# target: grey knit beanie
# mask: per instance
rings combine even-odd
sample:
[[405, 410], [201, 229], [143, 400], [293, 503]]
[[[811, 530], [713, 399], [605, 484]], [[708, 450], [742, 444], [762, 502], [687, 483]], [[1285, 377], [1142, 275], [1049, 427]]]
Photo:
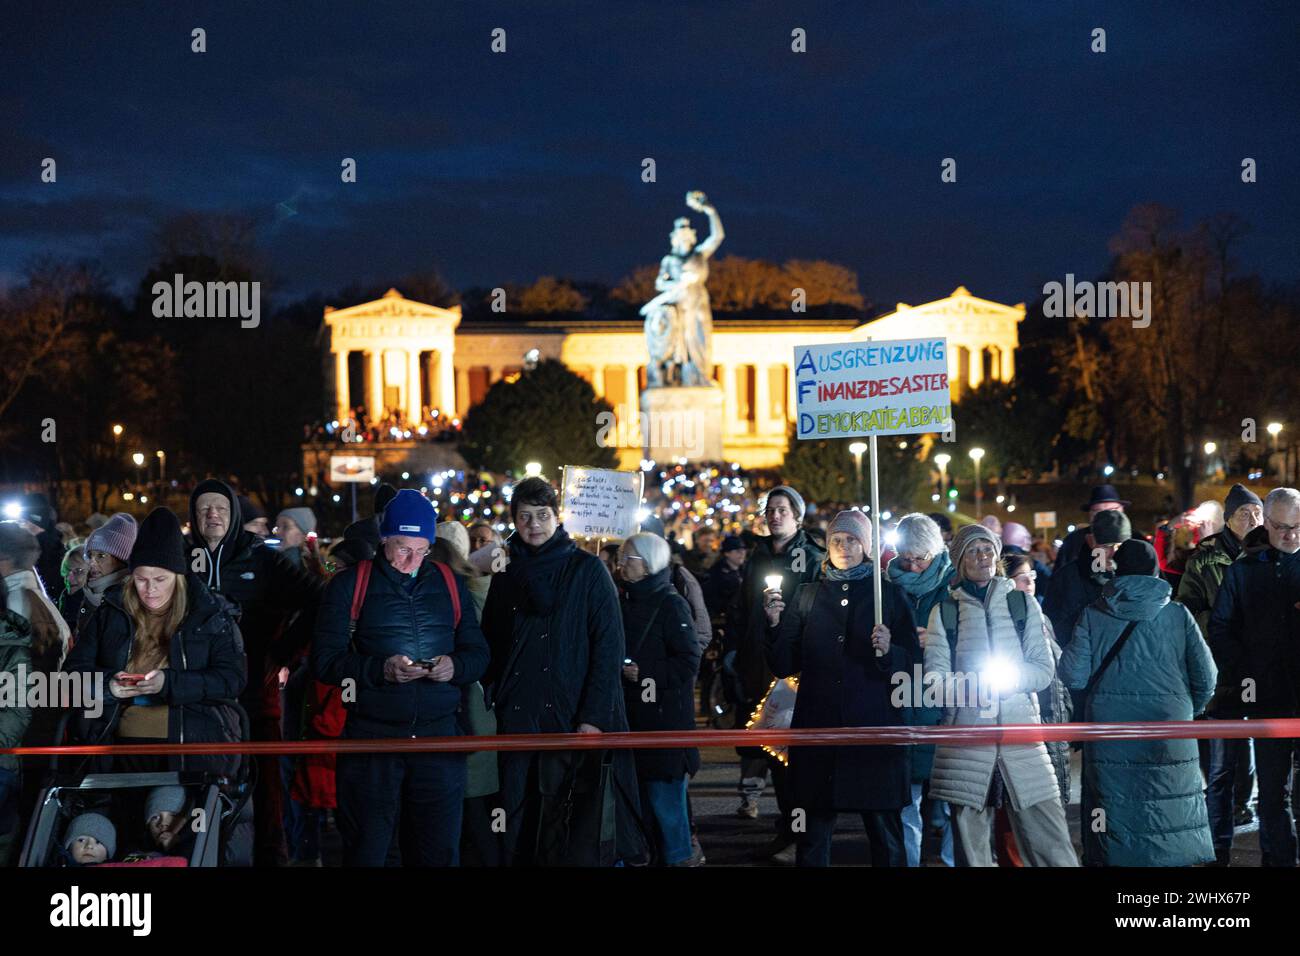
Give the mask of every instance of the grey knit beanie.
[[306, 507], [293, 507], [284, 509], [277, 514], [276, 523], [279, 524], [281, 518], [288, 517], [306, 534], [314, 532], [317, 524], [315, 515], [311, 509]]
[[112, 859], [116, 851], [116, 829], [111, 820], [99, 813], [90, 812], [78, 815], [69, 823], [65, 833], [63, 844], [64, 849], [69, 849], [76, 839], [83, 836], [91, 836], [106, 847], [108, 859]]
[[995, 552], [995, 560], [1000, 557], [1002, 546], [1000, 539], [987, 527], [981, 524], [970, 524], [962, 527], [955, 533], [949, 545], [949, 551], [956, 574], [959, 580], [963, 577], [962, 568], [962, 561], [965, 550], [978, 540], [982, 540], [991, 544]]
[[166, 812], [177, 814], [182, 813], [187, 801], [187, 794], [183, 787], [174, 785], [155, 787], [149, 794], [146, 801], [145, 818], [146, 823], [159, 813]]
[[764, 512], [770, 505], [772, 496], [779, 494], [785, 495], [790, 502], [795, 513], [796, 521], [802, 523], [806, 510], [806, 506], [803, 498], [795, 489], [786, 485], [779, 485], [769, 490], [765, 497]]
[[85, 547], [86, 555], [91, 551], [101, 551], [109, 554], [124, 562], [128, 561], [137, 536], [138, 526], [134, 516], [124, 513], [116, 513], [87, 537]]

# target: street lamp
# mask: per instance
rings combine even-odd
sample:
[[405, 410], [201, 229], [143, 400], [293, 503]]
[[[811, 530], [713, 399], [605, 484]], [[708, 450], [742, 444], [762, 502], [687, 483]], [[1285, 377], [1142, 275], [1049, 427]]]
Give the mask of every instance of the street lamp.
[[1217, 444], [1211, 440], [1204, 443], [1204, 452], [1207, 457], [1213, 455], [1217, 449]]
[[980, 463], [985, 453], [984, 449], [977, 447], [970, 449], [969, 454], [974, 464], [974, 492], [976, 508], [976, 518], [979, 519], [982, 514], [982, 494], [980, 486]]
[[140, 451], [132, 454], [132, 459], [136, 467], [137, 473], [137, 488], [141, 483], [141, 476], [140, 469], [144, 462], [144, 455]]
[[525, 475], [531, 477], [540, 475], [542, 470], [541, 464], [537, 462], [528, 462], [525, 466]]
[[854, 457], [855, 462], [856, 484], [856, 499], [860, 502], [862, 498], [862, 457], [868, 446], [864, 443], [859, 441], [851, 443], [848, 449]]
[[165, 476], [166, 454], [163, 450], [159, 449], [155, 454], [159, 461], [160, 483], [165, 484]]
[[[1272, 439], [1272, 454], [1276, 455], [1278, 451], [1278, 437], [1283, 428], [1283, 424], [1275, 421], [1268, 424], [1266, 428]], [[1283, 458], [1283, 462], [1280, 466], [1278, 472], [1279, 477], [1283, 477], [1285, 462]]]
[[941, 453], [934, 456], [934, 461], [939, 468], [941, 473], [941, 496], [947, 494], [947, 467], [951, 460], [951, 456], [946, 453]]

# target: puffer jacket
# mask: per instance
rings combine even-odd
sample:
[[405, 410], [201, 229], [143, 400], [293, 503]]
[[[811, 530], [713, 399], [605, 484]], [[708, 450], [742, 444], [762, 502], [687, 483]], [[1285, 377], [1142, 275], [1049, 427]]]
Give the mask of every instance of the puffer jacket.
[[[956, 658], [953, 662], [939, 605], [932, 610], [925, 637], [925, 673], [941, 675], [945, 680], [944, 704], [965, 706], [946, 706], [944, 724], [966, 726], [1041, 723], [1036, 693], [1048, 687], [1055, 673], [1037, 602], [1027, 601], [1027, 615], [1023, 643], [1018, 637], [1006, 596], [1016, 588], [1006, 577], [995, 577], [990, 583], [983, 604], [959, 586], [951, 592], [958, 605]], [[1059, 796], [1058, 780], [1044, 743], [1012, 745], [937, 746], [931, 781], [931, 798], [978, 809], [985, 807], [995, 767], [999, 768], [1012, 808], [1018, 811]], [[968, 686], [976, 686], [974, 678], [998, 658], [1017, 668], [1017, 683], [1011, 692], [993, 696], [983, 714], [980, 700], [961, 700], [950, 687], [953, 675], [972, 675]]]
[[[26, 619], [12, 611], [0, 610], [0, 674], [10, 674], [18, 696], [17, 704], [24, 701], [26, 688], [17, 684], [20, 672], [28, 675], [31, 670], [31, 635], [30, 626]], [[10, 703], [0, 707], [0, 748], [16, 747], [22, 744], [32, 718], [31, 708]], [[0, 769], [14, 773], [19, 772], [19, 758], [12, 755], [0, 755]]]
[[[188, 590], [188, 613], [169, 643], [169, 661], [161, 696], [168, 707], [168, 741], [175, 743], [217, 743], [241, 739], [238, 714], [216, 701], [236, 700], [246, 681], [243, 641], [230, 604], [212, 592], [196, 577], [188, 574], [183, 581]], [[65, 672], [83, 674], [83, 679], [104, 690], [104, 711], [98, 718], [74, 717], [72, 737], [78, 743], [110, 743], [122, 711], [132, 703], [114, 698], [108, 693], [109, 680], [128, 666], [134, 640], [134, 624], [122, 603], [122, 588], [132, 586], [129, 581], [108, 590], [63, 666]], [[197, 769], [229, 774], [239, 763], [238, 757], [224, 756], [171, 756], [167, 760], [174, 769]]]
[[[411, 588], [381, 554], [375, 558], [354, 635], [349, 627], [358, 567], [348, 568], [331, 579], [318, 612], [311, 654], [312, 673], [323, 683], [341, 687], [349, 678], [355, 684], [355, 701], [343, 695], [348, 713], [345, 735], [379, 737], [436, 735], [461, 708], [461, 687], [480, 679], [488, 664], [488, 650], [471, 597], [463, 578], [455, 578], [461, 605], [460, 625], [454, 628], [452, 601], [440, 570], [430, 561], [422, 562]], [[454, 664], [454, 676], [447, 682], [420, 679], [404, 683], [390, 683], [384, 677], [385, 660], [400, 653], [413, 661], [448, 655]]]
[[[1095, 722], [1188, 721], [1204, 709], [1213, 694], [1218, 670], [1188, 608], [1170, 601], [1171, 585], [1154, 576], [1119, 576], [1106, 588], [1101, 600], [1084, 611], [1061, 661], [1060, 673], [1070, 688], [1082, 691], [1130, 622], [1139, 622], [1098, 681], [1083, 718]], [[1083, 821], [1094, 821], [1098, 809], [1104, 811], [1105, 827], [1084, 826], [1084, 862], [1095, 865], [1132, 866], [1189, 866], [1215, 859], [1195, 739], [1145, 739], [1084, 743]]]

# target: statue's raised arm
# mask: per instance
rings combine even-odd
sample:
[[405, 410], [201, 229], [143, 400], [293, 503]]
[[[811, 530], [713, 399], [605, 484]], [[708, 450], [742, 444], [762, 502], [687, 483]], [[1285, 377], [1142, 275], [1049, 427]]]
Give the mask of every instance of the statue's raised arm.
[[715, 208], [709, 204], [704, 193], [700, 191], [691, 191], [686, 194], [686, 204], [692, 209], [706, 215], [709, 221], [710, 231], [708, 237], [696, 246], [694, 251], [707, 259], [716, 251], [726, 236], [719, 216]]

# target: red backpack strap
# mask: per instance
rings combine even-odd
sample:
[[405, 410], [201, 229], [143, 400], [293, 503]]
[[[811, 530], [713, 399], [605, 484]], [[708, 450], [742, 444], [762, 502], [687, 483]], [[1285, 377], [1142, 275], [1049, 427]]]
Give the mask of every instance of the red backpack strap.
[[434, 561], [435, 566], [439, 569], [449, 591], [453, 609], [454, 627], [458, 628], [461, 618], [461, 606], [458, 588], [453, 572], [447, 564], [440, 562]]
[[349, 631], [355, 631], [368, 588], [368, 584], [373, 568], [373, 560], [367, 560], [357, 563], [357, 574], [355, 579], [353, 599], [350, 612]]

